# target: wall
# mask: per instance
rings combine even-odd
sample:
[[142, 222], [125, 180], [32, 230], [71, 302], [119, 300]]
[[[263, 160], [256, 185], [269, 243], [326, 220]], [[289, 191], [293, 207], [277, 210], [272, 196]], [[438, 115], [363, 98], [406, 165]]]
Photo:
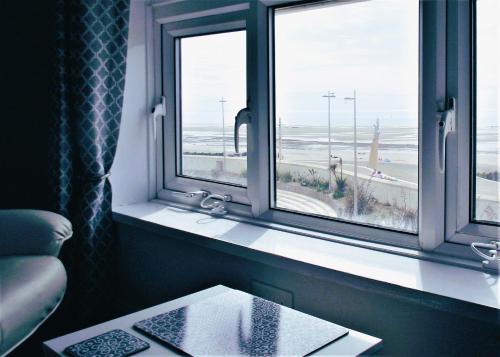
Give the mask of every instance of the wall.
[[[361, 284], [355, 279], [347, 283], [328, 279], [322, 280], [220, 252], [182, 241], [144, 231], [127, 225], [119, 224], [119, 268], [121, 273], [119, 294], [121, 313], [131, 312], [219, 284], [251, 292], [253, 280], [262, 282], [291, 291], [293, 295], [293, 308], [384, 339], [383, 355], [427, 356], [492, 355], [500, 348], [500, 328], [468, 317], [458, 315], [428, 303], [418, 296], [412, 299], [400, 298], [397, 293], [387, 294], [381, 289], [367, 288], [367, 284]], [[468, 309], [465, 304], [457, 310], [464, 311]]]
[[[52, 52], [51, 44], [54, 34], [54, 22], [55, 0], [29, 1], [0, 1], [0, 6], [2, 41], [2, 68], [0, 80], [2, 113], [0, 119], [0, 208], [48, 208], [48, 165], [51, 73], [50, 69]], [[147, 150], [146, 97], [145, 0], [131, 0], [131, 8], [125, 94], [121, 128], [117, 151], [114, 164], [111, 170], [114, 199], [112, 204], [119, 205], [142, 201], [148, 199], [147, 178], [148, 164]]]
[[[122, 315], [219, 284], [251, 292], [253, 281], [263, 282], [293, 292], [293, 307], [299, 310], [384, 339], [383, 355], [424, 356], [451, 355], [494, 355], [500, 348], [499, 326], [474, 318], [474, 313], [462, 314], [435, 306], [420, 295], [410, 299], [401, 297], [397, 294], [389, 294], [378, 288], [360, 284], [357, 279], [339, 282], [334, 279], [321, 279], [202, 247], [183, 241], [145, 231], [123, 224], [118, 224], [118, 258], [119, 284], [117, 305]], [[127, 73], [126, 96], [120, 139], [112, 176], [115, 206], [138, 201], [147, 195], [144, 183], [137, 173], [147, 172], [148, 167], [145, 115], [148, 109], [145, 94], [147, 85], [144, 70], [141, 65], [146, 58], [143, 33], [138, 27], [145, 15], [144, 10], [137, 2], [132, 2], [130, 45]], [[174, 2], [171, 9], [188, 7], [195, 2]], [[469, 311], [471, 306], [458, 303], [458, 310]], [[170, 15], [178, 14], [174, 10]]]
[[111, 182], [113, 190], [113, 206], [119, 206], [148, 200], [148, 177], [147, 173], [149, 169], [148, 154], [148, 128], [147, 121], [148, 115], [146, 65], [146, 51], [145, 2], [141, 0], [131, 0], [126, 77], [122, 118], [116, 155], [111, 170]]
[[53, 36], [53, 22], [54, 0], [42, 1], [0, 1], [0, 25], [2, 49], [0, 59], [1, 64], [0, 81], [0, 101], [1, 105], [0, 130], [0, 208], [45, 208], [47, 204], [47, 178], [49, 118], [50, 112], [49, 92], [50, 86], [51, 43]]

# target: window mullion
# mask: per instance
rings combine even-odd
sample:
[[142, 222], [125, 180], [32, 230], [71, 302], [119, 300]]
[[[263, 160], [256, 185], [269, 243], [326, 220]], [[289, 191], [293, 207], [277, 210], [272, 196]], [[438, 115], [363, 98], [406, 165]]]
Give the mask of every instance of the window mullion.
[[446, 1], [421, 1], [421, 39], [420, 50], [421, 54], [420, 85], [420, 137], [419, 154], [420, 160], [419, 180], [420, 184], [419, 227], [419, 242], [422, 249], [427, 250], [433, 250], [444, 241], [445, 184], [444, 175], [440, 173], [438, 159], [438, 132], [436, 116], [438, 111], [445, 109], [446, 93]]
[[248, 149], [248, 193], [252, 208], [252, 212], [255, 217], [259, 217], [269, 210], [269, 194], [270, 190], [269, 175], [270, 171], [269, 160], [270, 154], [269, 117], [269, 89], [268, 70], [269, 66], [268, 45], [268, 21], [267, 8], [259, 1], [252, 1], [248, 16], [247, 25], [247, 78], [252, 79], [247, 81], [248, 93], [248, 107], [251, 112], [251, 123], [248, 129], [249, 144]]
[[470, 155], [470, 135], [471, 131], [470, 122], [471, 88], [470, 31], [466, 30], [458, 31], [460, 29], [470, 29], [470, 23], [469, 2], [449, 2], [448, 7], [448, 32], [447, 87], [448, 96], [457, 97], [456, 120], [456, 134], [449, 137], [447, 148], [447, 156], [446, 199], [446, 239], [450, 238], [469, 222], [469, 200], [470, 184], [469, 176], [465, 173], [470, 171], [469, 159]]

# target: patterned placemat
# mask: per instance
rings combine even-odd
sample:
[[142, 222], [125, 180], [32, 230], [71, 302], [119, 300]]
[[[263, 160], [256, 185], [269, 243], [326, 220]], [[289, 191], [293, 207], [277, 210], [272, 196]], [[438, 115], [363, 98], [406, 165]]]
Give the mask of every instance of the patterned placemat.
[[168, 344], [192, 356], [221, 356], [225, 355], [264, 356], [284, 355], [289, 356], [304, 356], [347, 334], [347, 329], [326, 321], [251, 295], [237, 290], [227, 292], [181, 308], [140, 321], [134, 324], [135, 328]]
[[147, 349], [151, 346], [146, 342], [120, 329], [116, 329], [67, 347], [64, 352], [70, 356], [79, 357], [122, 357], [129, 356]]

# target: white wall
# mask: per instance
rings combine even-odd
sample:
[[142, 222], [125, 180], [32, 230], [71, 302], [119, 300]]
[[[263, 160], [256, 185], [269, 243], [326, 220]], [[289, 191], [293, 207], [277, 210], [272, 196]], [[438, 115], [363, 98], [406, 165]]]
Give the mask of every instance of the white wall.
[[132, 0], [131, 3], [126, 78], [123, 111], [117, 151], [112, 169], [111, 181], [113, 189], [113, 206], [119, 206], [148, 200], [148, 162], [147, 111], [146, 52], [146, 32], [145, 19], [146, 13], [145, 0]]

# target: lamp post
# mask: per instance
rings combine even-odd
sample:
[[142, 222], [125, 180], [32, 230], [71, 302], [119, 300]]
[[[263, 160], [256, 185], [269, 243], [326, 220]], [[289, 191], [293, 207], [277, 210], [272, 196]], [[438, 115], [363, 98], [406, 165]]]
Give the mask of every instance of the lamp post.
[[278, 142], [279, 146], [278, 151], [278, 159], [279, 165], [280, 165], [283, 158], [282, 149], [282, 119], [283, 118], [279, 117], [279, 123], [278, 138]]
[[333, 157], [334, 159], [338, 159], [339, 160], [340, 168], [340, 178], [343, 179], [343, 162], [342, 157], [334, 155]]
[[222, 97], [220, 101], [219, 102], [221, 103], [222, 119], [222, 133], [223, 153], [223, 170], [221, 171], [225, 171], [226, 169], [226, 155], [225, 136], [225, 129], [224, 110], [224, 103], [228, 102]]
[[356, 92], [354, 89], [354, 93], [353, 97], [346, 97], [343, 99], [353, 101], [354, 115], [354, 188], [353, 186], [354, 198], [353, 200], [354, 204], [354, 217], [356, 217], [358, 213], [358, 186], [357, 163], [357, 135], [356, 112]]
[[332, 186], [331, 171], [331, 156], [332, 158], [331, 149], [331, 99], [336, 97], [334, 93], [335, 92], [328, 91], [328, 94], [321, 96], [328, 99], [328, 166], [327, 170], [329, 178], [329, 189], [331, 192]]

